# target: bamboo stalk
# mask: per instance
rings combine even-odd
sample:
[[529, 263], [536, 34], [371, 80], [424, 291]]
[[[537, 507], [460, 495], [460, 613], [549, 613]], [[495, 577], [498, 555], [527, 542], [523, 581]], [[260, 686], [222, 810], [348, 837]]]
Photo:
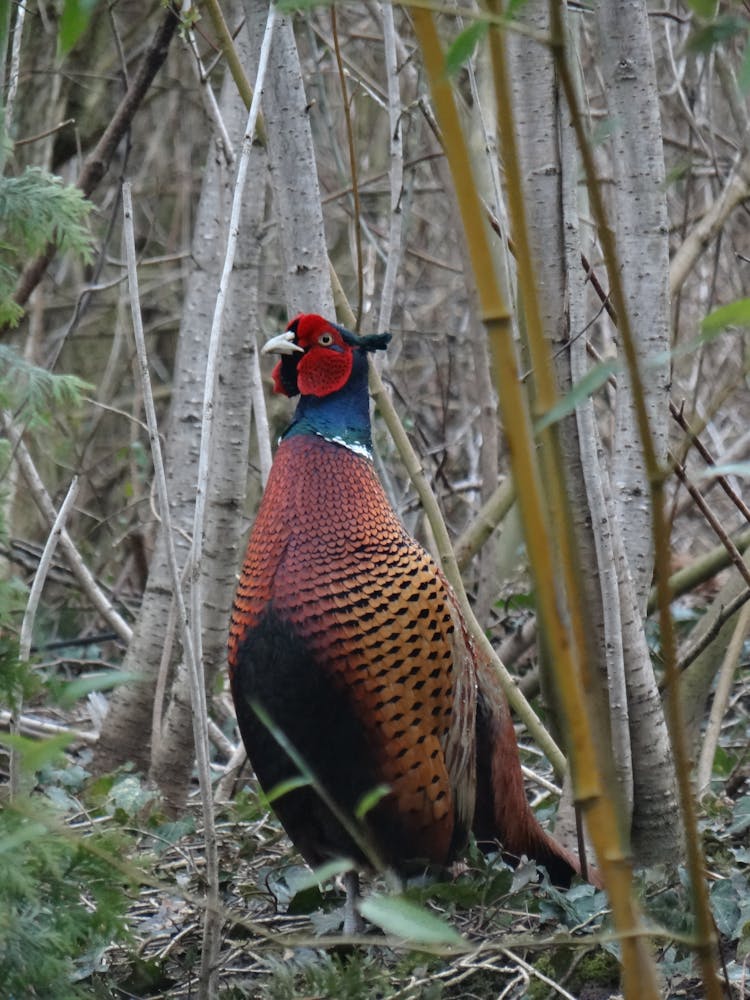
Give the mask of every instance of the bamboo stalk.
[[642, 937], [646, 932], [632, 890], [632, 864], [624, 854], [614, 803], [606, 795], [592, 728], [584, 710], [584, 691], [573, 637], [566, 627], [558, 593], [550, 527], [542, 499], [542, 489], [528, 407], [520, 385], [509, 314], [494, 275], [484, 212], [474, 184], [472, 168], [449, 81], [444, 71], [443, 54], [431, 12], [413, 8], [412, 14], [453, 179], [475, 277], [482, 316], [494, 349], [495, 369], [514, 477], [519, 494], [530, 561], [536, 582], [540, 612], [551, 648], [555, 651], [555, 671], [560, 680], [560, 707], [571, 734], [570, 751], [576, 785], [576, 796], [587, 815], [591, 836], [608, 887], [616, 930], [621, 937], [626, 997], [658, 998], [659, 993], [653, 961]]

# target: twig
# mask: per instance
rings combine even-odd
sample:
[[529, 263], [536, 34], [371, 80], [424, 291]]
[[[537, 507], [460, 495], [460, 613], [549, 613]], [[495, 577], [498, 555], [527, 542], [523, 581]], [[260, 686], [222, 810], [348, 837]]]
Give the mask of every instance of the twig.
[[60, 538], [72, 506], [78, 494], [79, 484], [78, 476], [74, 476], [52, 526], [40, 558], [31, 588], [20, 630], [19, 651], [21, 659], [28, 660], [30, 653], [33, 627], [40, 598]]
[[677, 669], [682, 672], [688, 668], [706, 648], [710, 645], [720, 632], [723, 626], [750, 598], [750, 589], [746, 588], [719, 611], [711, 625], [701, 637], [692, 644], [681, 656]]
[[[139, 302], [131, 189], [127, 181], [122, 188], [124, 218], [124, 231], [134, 333], [143, 394], [143, 402], [148, 424], [155, 479], [167, 550], [167, 555], [183, 642], [183, 650], [190, 678], [194, 709], [193, 723], [205, 836], [207, 894], [199, 998], [207, 1000], [212, 996], [212, 984], [215, 974], [215, 955], [211, 947], [205, 947], [209, 928], [218, 927], [220, 919], [216, 903], [218, 899], [218, 858], [212, 800], [206, 720], [207, 714], [199, 715], [202, 691], [205, 698], [205, 689], [201, 664], [196, 661], [193, 641], [180, 579], [180, 574], [174, 542], [165, 468], [162, 453]], [[218, 939], [218, 934], [212, 933], [210, 940]]]
[[[97, 144], [86, 160], [77, 181], [77, 185], [86, 197], [91, 194], [105, 174], [117, 147], [132, 123], [133, 119], [158, 71], [165, 61], [172, 37], [179, 23], [179, 17], [171, 6], [167, 10], [150, 46], [130, 86], [121, 101], [110, 123]], [[13, 297], [17, 305], [24, 305], [46, 271], [57, 250], [56, 244], [50, 243], [42, 254], [28, 264], [21, 275]]]
[[39, 133], [20, 139], [15, 140], [14, 144], [15, 148], [34, 143], [50, 136], [61, 130], [71, 124], [75, 124], [76, 119], [69, 118]]
[[745, 562], [742, 555], [701, 493], [686, 475], [684, 468], [677, 460], [672, 457], [672, 465], [677, 477], [685, 487], [698, 508], [725, 548], [731, 561], [750, 587], [750, 568]]
[[[707, 464], [712, 467], [716, 464], [713, 457], [697, 435], [693, 432], [684, 415], [682, 407], [677, 407], [670, 398], [670, 412], [673, 418], [689, 438], [692, 444]], [[737, 508], [745, 519], [750, 523], [750, 509], [732, 487], [725, 475], [713, 476], [714, 481], [721, 487], [727, 496]]]
[[74, 741], [93, 746], [98, 740], [98, 733], [75, 729], [45, 720], [37, 719], [29, 715], [13, 713], [6, 710], [0, 710], [0, 728], [9, 729], [16, 727], [16, 731], [34, 737], [47, 737], [65, 735], [70, 735]]
[[[132, 629], [113, 607], [87, 567], [67, 531], [63, 530], [60, 537], [60, 547], [72, 571], [85, 595], [107, 623], [125, 643], [129, 643], [132, 636]], [[8, 412], [2, 414], [0, 422], [14, 449], [14, 453], [22, 474], [35, 503], [50, 527], [54, 524], [56, 516], [55, 508], [37, 471], [31, 456], [22, 439], [21, 432], [15, 427]]]
[[194, 65], [200, 84], [200, 90], [208, 116], [212, 121], [220, 137], [225, 159], [228, 166], [233, 166], [236, 159], [232, 143], [225, 124], [213, 90], [209, 82], [209, 77], [203, 65], [195, 38], [195, 33], [191, 30], [187, 36], [189, 46], [194, 56]]
[[[57, 545], [71, 509], [78, 493], [78, 477], [74, 476], [67, 493], [55, 518], [43, 550], [30, 591], [20, 630], [19, 649], [19, 658], [27, 661], [30, 655], [34, 621], [41, 596]], [[21, 752], [15, 747], [10, 748], [10, 795], [13, 799], [22, 791]], [[11, 731], [20, 734], [20, 725], [15, 719], [11, 724]], [[20, 696], [14, 711], [20, 715], [21, 709]]]
[[500, 952], [526, 972], [529, 975], [539, 980], [552, 989], [566, 1000], [577, 1000], [574, 996], [563, 988], [551, 978], [542, 973], [532, 965], [528, 963], [508, 948], [499, 948]]

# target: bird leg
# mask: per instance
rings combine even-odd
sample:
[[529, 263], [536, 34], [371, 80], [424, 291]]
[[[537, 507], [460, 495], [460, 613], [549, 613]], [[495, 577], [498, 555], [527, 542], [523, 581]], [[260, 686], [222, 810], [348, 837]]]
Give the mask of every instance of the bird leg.
[[345, 912], [343, 930], [345, 936], [362, 934], [364, 930], [364, 923], [357, 906], [360, 897], [358, 872], [354, 870], [350, 870], [343, 874], [343, 881], [346, 893]]

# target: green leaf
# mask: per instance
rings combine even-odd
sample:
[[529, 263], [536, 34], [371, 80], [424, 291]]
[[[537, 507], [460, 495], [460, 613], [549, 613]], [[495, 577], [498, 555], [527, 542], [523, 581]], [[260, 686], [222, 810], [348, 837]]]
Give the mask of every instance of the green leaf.
[[486, 36], [488, 29], [488, 21], [476, 20], [460, 32], [447, 51], [445, 57], [445, 71], [448, 76], [454, 75], [471, 59], [479, 42]]
[[738, 75], [738, 84], [743, 94], [747, 94], [750, 90], [750, 45], [746, 45], [744, 54]]
[[352, 860], [347, 858], [338, 858], [327, 862], [313, 869], [295, 881], [294, 887], [296, 891], [303, 891], [313, 886], [317, 886], [330, 880], [337, 876], [353, 870], [357, 867]]
[[536, 422], [535, 429], [536, 433], [557, 422], [574, 411], [578, 404], [593, 394], [607, 382], [611, 375], [618, 371], [622, 365], [616, 360], [612, 359], [597, 365], [588, 371], [563, 398]]
[[717, 5], [716, 0], [686, 0], [687, 5], [693, 12], [701, 17], [710, 18], [715, 14]]
[[63, 54], [70, 51], [87, 28], [98, 0], [65, 0], [59, 26], [59, 38], [60, 48]]
[[728, 326], [750, 326], [750, 298], [743, 298], [717, 308], [707, 315], [701, 323], [701, 331], [709, 334], [718, 332]]
[[708, 467], [701, 471], [698, 478], [714, 478], [720, 476], [736, 475], [742, 477], [750, 476], [750, 462], [746, 461], [742, 462], [735, 462], [725, 463]]
[[428, 944], [458, 946], [463, 946], [467, 943], [456, 930], [442, 919], [419, 906], [401, 897], [378, 895], [372, 895], [361, 902], [359, 908], [363, 917], [383, 930], [387, 934], [418, 944]]
[[69, 708], [82, 698], [86, 697], [91, 692], [109, 690], [122, 684], [142, 680], [139, 674], [133, 672], [118, 670], [114, 670], [103, 673], [92, 674], [63, 685], [55, 693], [59, 706]]
[[388, 785], [379, 785], [363, 795], [355, 809], [355, 815], [357, 819], [362, 819], [385, 797], [392, 791]]
[[737, 936], [737, 927], [740, 916], [737, 888], [730, 879], [722, 879], [713, 883], [710, 893], [711, 909], [719, 932], [730, 940]]
[[74, 734], [65, 733], [38, 740], [15, 734], [0, 732], [0, 743], [19, 751], [21, 766], [25, 773], [34, 773], [58, 756], [62, 751], [74, 738]]
[[266, 801], [270, 804], [292, 791], [304, 787], [310, 786], [312, 782], [310, 778], [298, 775], [280, 782], [271, 789], [265, 796]]
[[687, 43], [687, 48], [698, 52], [707, 53], [714, 47], [732, 39], [738, 34], [747, 34], [749, 23], [745, 18], [732, 15], [724, 15], [692, 33]]

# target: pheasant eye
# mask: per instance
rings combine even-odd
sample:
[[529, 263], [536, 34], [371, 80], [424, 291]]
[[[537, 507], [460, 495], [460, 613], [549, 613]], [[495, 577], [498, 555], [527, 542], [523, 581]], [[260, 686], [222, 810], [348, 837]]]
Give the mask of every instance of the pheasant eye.
[[321, 334], [318, 340], [319, 345], [324, 346], [330, 346], [333, 342], [334, 339], [332, 334], [329, 332]]

